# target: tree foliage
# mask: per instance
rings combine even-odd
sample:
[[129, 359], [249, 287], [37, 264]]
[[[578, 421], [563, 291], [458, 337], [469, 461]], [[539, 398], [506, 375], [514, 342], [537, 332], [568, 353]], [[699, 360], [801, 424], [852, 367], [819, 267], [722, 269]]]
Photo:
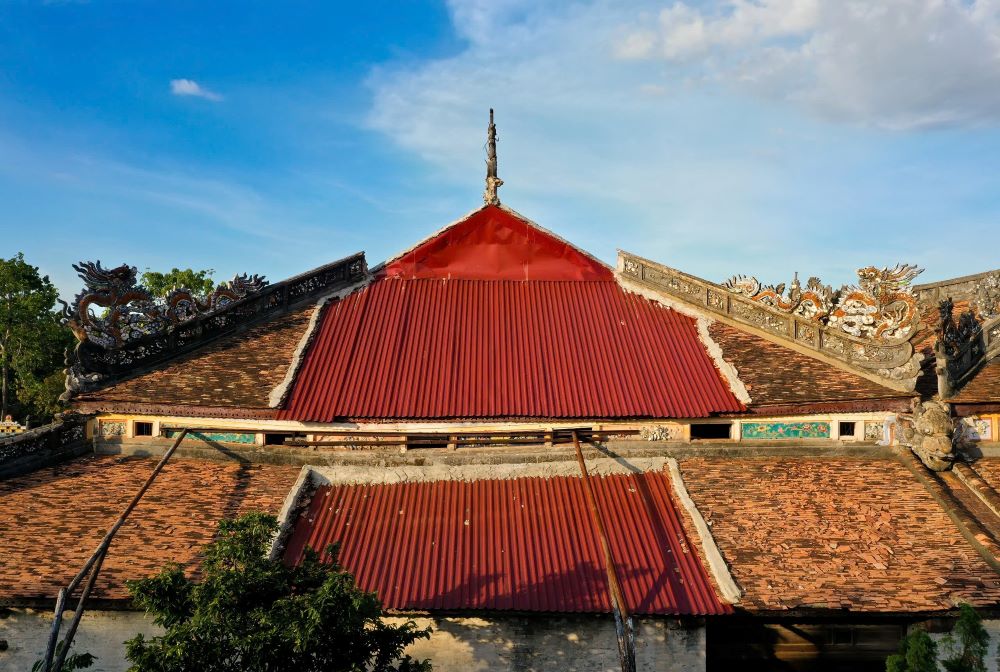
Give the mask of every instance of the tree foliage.
[[216, 287], [212, 276], [214, 272], [212, 269], [200, 270], [172, 268], [169, 272], [165, 273], [158, 272], [147, 269], [142, 275], [140, 279], [141, 284], [155, 296], [163, 298], [175, 287], [185, 287], [197, 295], [204, 295], [209, 293]]
[[54, 308], [57, 297], [57, 291], [47, 276], [41, 276], [38, 268], [27, 263], [22, 253], [8, 259], [0, 259], [0, 418], [10, 413], [22, 419], [30, 415], [35, 424], [49, 420], [59, 409], [58, 397], [63, 387], [62, 369], [65, 349], [73, 343], [72, 333], [60, 324]]
[[942, 660], [942, 664], [947, 672], [986, 672], [985, 658], [989, 643], [989, 635], [982, 624], [981, 619], [974, 609], [969, 604], [961, 604], [959, 617], [952, 632], [943, 639], [943, 649], [950, 655]]
[[[964, 603], [959, 605], [959, 616], [952, 631], [942, 638], [942, 648], [946, 656], [941, 662], [946, 672], [985, 672], [986, 668], [984, 659], [989, 645], [989, 636], [982, 624], [980, 616], [970, 605]], [[917, 628], [908, 633], [901, 644], [899, 653], [891, 655], [886, 662], [886, 672], [938, 672], [938, 649], [936, 644], [924, 630]]]
[[126, 643], [131, 672], [178, 672], [196, 669], [211, 672], [279, 672], [286, 671], [414, 672], [430, 670], [430, 663], [401, 655], [406, 646], [419, 639], [429, 637], [429, 630], [419, 630], [412, 621], [396, 627], [382, 622], [382, 607], [375, 594], [359, 590], [352, 576], [337, 564], [337, 548], [328, 547], [324, 563], [318, 553], [309, 551], [301, 564], [293, 568], [266, 556], [277, 525], [275, 517], [262, 514], [251, 514], [220, 523], [218, 538], [205, 552], [200, 581], [189, 580], [178, 565], [167, 566], [157, 577], [127, 583], [135, 604], [153, 615], [166, 633], [149, 639], [140, 634]]
[[894, 654], [886, 660], [886, 672], [937, 672], [937, 646], [924, 629], [916, 628], [908, 633], [901, 643], [899, 653]]

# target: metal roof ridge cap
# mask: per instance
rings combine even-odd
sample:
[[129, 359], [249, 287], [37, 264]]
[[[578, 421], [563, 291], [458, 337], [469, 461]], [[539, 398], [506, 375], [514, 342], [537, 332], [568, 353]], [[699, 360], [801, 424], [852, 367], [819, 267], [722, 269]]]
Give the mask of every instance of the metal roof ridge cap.
[[[577, 463], [570, 460], [547, 462], [495, 464], [404, 466], [389, 467], [381, 466], [327, 466], [317, 465], [310, 467], [318, 485], [388, 485], [450, 481], [466, 482], [544, 478], [581, 477]], [[632, 475], [638, 473], [662, 471], [668, 463], [668, 458], [662, 457], [647, 458], [599, 458], [587, 461], [593, 476]]]
[[271, 390], [268, 397], [268, 407], [273, 408], [279, 408], [283, 403], [290, 392], [295, 379], [305, 360], [305, 354], [319, 327], [320, 317], [324, 312], [325, 304], [334, 299], [342, 299], [357, 291], [366, 287], [373, 281], [370, 275], [359, 282], [321, 297], [317, 300], [308, 324], [299, 341], [293, 353], [282, 381]]
[[735, 604], [739, 602], [742, 596], [742, 591], [734, 579], [708, 526], [686, 488], [677, 460], [673, 458], [667, 458], [666, 463], [674, 493], [693, 523], [711, 572], [720, 590], [722, 599], [729, 604]]

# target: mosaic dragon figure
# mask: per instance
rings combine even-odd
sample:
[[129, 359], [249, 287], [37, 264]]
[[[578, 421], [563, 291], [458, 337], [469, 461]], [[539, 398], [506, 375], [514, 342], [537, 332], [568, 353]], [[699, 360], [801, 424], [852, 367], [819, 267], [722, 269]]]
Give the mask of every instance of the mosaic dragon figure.
[[915, 265], [899, 264], [892, 269], [870, 266], [858, 270], [859, 284], [842, 289], [838, 304], [830, 314], [829, 323], [854, 336], [880, 341], [889, 341], [906, 337], [911, 333], [919, 313], [917, 300], [910, 288], [910, 282], [923, 271]]
[[723, 284], [728, 290], [774, 309], [837, 328], [854, 336], [882, 342], [900, 339], [911, 333], [918, 314], [917, 301], [908, 284], [923, 270], [911, 265], [898, 265], [892, 269], [869, 267], [858, 270], [859, 284], [835, 291], [815, 277], [810, 277], [803, 290], [796, 275], [786, 296], [784, 284], [764, 285], [755, 278], [741, 275], [734, 276]]
[[828, 315], [835, 297], [835, 293], [830, 286], [823, 286], [818, 277], [810, 277], [803, 291], [796, 274], [791, 284], [787, 297], [785, 297], [785, 283], [777, 285], [763, 285], [753, 276], [736, 275], [725, 282], [724, 286], [730, 291], [747, 297], [754, 301], [781, 311], [819, 322], [823, 321]]
[[[162, 321], [162, 312], [146, 289], [136, 284], [137, 268], [126, 265], [106, 270], [99, 262], [82, 262], [73, 266], [86, 286], [75, 298], [72, 307], [60, 300], [63, 306], [62, 315], [64, 323], [73, 331], [79, 341], [90, 340], [105, 348], [114, 347], [156, 329]], [[104, 308], [103, 315], [95, 315], [91, 310], [92, 306]]]
[[[158, 300], [144, 287], [137, 283], [137, 268], [126, 265], [106, 269], [99, 262], [82, 262], [73, 266], [86, 286], [75, 298], [72, 307], [62, 300], [62, 320], [74, 333], [80, 342], [88, 341], [106, 349], [122, 347], [126, 343], [146, 336], [164, 332], [171, 327], [201, 315], [214, 312], [233, 302], [260, 290], [268, 284], [262, 276], [241, 274], [221, 285], [205, 297], [199, 297], [187, 288], [174, 288], [164, 300]], [[105, 310], [99, 315], [91, 310], [96, 306]]]

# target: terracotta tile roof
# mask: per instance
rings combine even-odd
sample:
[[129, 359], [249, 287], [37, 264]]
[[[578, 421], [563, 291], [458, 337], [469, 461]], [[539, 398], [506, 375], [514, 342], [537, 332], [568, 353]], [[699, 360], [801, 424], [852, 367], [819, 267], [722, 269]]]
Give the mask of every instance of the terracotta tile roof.
[[872, 381], [765, 339], [715, 321], [709, 328], [710, 337], [722, 348], [724, 359], [736, 368], [739, 376], [746, 386], [754, 407], [763, 406], [827, 402], [860, 401], [905, 397], [910, 395], [881, 386]]
[[315, 307], [310, 305], [239, 334], [228, 337], [158, 367], [154, 370], [92, 393], [75, 397], [80, 402], [96, 401], [224, 407], [267, 408], [270, 391], [281, 383]]
[[[589, 510], [581, 478], [575, 476], [502, 480], [444, 481], [386, 484], [321, 486], [299, 520], [286, 549], [286, 562], [299, 562], [306, 545], [319, 550], [336, 541], [343, 543], [340, 560], [365, 589], [376, 591], [387, 607], [400, 610], [594, 612], [611, 612], [600, 540]], [[726, 614], [732, 610], [717, 597], [708, 573], [694, 550], [698, 538], [685, 535], [680, 519], [686, 517], [674, 502], [668, 474], [659, 472], [590, 478], [605, 521], [627, 608], [637, 614]]]
[[[0, 482], [0, 528], [4, 557], [0, 565], [0, 602], [13, 603], [50, 599], [74, 576], [156, 464], [150, 459], [90, 456]], [[95, 589], [95, 599], [126, 599], [125, 580], [149, 577], [171, 560], [195, 567], [200, 549], [212, 539], [218, 520], [257, 509], [276, 514], [299, 474], [300, 468], [175, 459], [167, 465], [114, 540]]]
[[753, 610], [783, 610], [801, 608], [828, 608], [881, 613], [943, 610], [962, 600], [980, 606], [1000, 604], [1000, 578], [964, 539], [941, 507], [898, 461], [891, 459], [725, 459], [694, 458], [681, 461], [681, 468], [688, 491], [707, 521], [737, 583], [746, 591], [740, 606]]
[[954, 395], [948, 401], [952, 403], [991, 403], [1000, 402], [1000, 357], [995, 357], [980, 368], [968, 382]]

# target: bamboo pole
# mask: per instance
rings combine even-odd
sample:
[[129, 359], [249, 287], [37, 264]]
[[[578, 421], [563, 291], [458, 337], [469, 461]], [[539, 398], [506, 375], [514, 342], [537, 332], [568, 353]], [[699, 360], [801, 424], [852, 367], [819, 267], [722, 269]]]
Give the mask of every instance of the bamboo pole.
[[[67, 656], [84, 610], [86, 601], [95, 583], [108, 549], [113, 539], [180, 444], [189, 430], [185, 428], [180, 433], [155, 467], [143, 485], [104, 537], [92, 555], [66, 588], [61, 589], [56, 603], [53, 626], [46, 651], [44, 672], [56, 672], [60, 670]], [[89, 577], [76, 609], [61, 650], [54, 664], [52, 660], [56, 648], [66, 602], [89, 572]]]
[[589, 475], [577, 433], [573, 431], [573, 442], [581, 472], [585, 494], [597, 529], [604, 558], [612, 607], [615, 618], [622, 672], [636, 672], [635, 654], [632, 636], [632, 621], [620, 584], [613, 558], [607, 533], [590, 480]]

